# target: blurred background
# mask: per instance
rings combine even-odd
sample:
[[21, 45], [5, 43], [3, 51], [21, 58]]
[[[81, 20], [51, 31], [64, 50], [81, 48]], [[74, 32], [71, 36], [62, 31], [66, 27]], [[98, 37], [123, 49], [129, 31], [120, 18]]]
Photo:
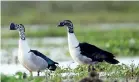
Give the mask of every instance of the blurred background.
[[56, 27], [58, 23], [62, 20], [68, 19], [72, 21], [74, 25], [75, 33], [77, 37], [80, 42], [88, 42], [101, 48], [102, 49], [109, 51], [116, 55], [116, 56], [120, 61], [121, 62], [127, 64], [133, 60], [134, 60], [136, 65], [139, 63], [139, 7], [139, 2], [137, 1], [2, 1], [1, 4], [1, 38], [2, 36], [1, 43], [2, 41], [1, 46], [2, 48], [0, 52], [2, 57], [1, 62], [3, 65], [6, 64], [18, 64], [17, 56], [18, 42], [19, 36], [17, 31], [10, 31], [9, 28], [10, 23], [13, 22], [18, 24], [22, 24], [25, 26], [26, 30], [26, 35], [29, 46], [33, 49], [36, 49], [47, 55], [49, 57], [56, 61], [64, 62], [67, 61], [72, 61], [71, 57], [69, 54], [68, 49], [67, 36], [67, 32], [66, 28], [60, 28]]
[[2, 25], [6, 25], [12, 22], [22, 23], [27, 24], [50, 24], [55, 24], [59, 21], [57, 20], [70, 19], [76, 24], [83, 24], [102, 23], [128, 23], [138, 23], [139, 21], [138, 17], [139, 15], [139, 2], [135, 1], [7, 1], [3, 1], [1, 6], [2, 14]]

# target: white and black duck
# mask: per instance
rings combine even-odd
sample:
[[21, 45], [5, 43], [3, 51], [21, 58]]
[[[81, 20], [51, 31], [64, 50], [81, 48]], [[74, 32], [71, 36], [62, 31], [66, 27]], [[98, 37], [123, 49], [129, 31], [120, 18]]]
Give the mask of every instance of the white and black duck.
[[89, 64], [89, 69], [92, 64], [92, 67], [95, 63], [100, 62], [106, 61], [107, 62], [111, 64], [117, 64], [120, 62], [114, 58], [116, 57], [111, 53], [107, 51], [103, 50], [99, 48], [94, 45], [92, 45], [88, 43], [85, 42], [81, 43], [78, 41], [74, 33], [73, 23], [69, 20], [64, 20], [60, 22], [58, 26], [58, 27], [62, 27], [66, 26], [67, 27], [68, 41], [69, 50], [70, 54], [74, 61], [80, 64]]
[[58, 63], [52, 60], [43, 54], [36, 50], [32, 50], [29, 46], [26, 40], [25, 33], [25, 29], [23, 25], [21, 24], [17, 24], [11, 23], [10, 28], [10, 30], [18, 30], [19, 32], [20, 37], [19, 42], [18, 55], [18, 59], [21, 64], [31, 73], [31, 77], [32, 76], [32, 72], [36, 71], [38, 72], [38, 76], [39, 76], [39, 72], [48, 68], [50, 70], [55, 71], [57, 67], [56, 64], [58, 64]]

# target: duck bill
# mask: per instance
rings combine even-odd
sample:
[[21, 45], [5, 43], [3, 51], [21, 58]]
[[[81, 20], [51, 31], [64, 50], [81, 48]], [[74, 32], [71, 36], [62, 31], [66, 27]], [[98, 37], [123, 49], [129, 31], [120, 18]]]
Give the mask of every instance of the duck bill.
[[63, 27], [64, 25], [59, 24], [57, 27]]
[[64, 25], [64, 23], [62, 22], [60, 22], [57, 27], [63, 27]]
[[56, 27], [64, 27], [60, 25], [59, 25]]

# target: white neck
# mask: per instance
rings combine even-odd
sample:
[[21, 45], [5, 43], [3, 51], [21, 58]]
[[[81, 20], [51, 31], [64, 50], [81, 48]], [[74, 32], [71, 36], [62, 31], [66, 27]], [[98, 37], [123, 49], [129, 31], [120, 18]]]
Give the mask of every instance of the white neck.
[[26, 40], [19, 39], [19, 49], [21, 49], [25, 52], [29, 52], [30, 50], [30, 49], [27, 42], [26, 41]]
[[74, 33], [69, 33], [68, 31], [68, 41], [69, 47], [76, 47], [80, 44], [79, 43]]
[[19, 37], [20, 35], [19, 44], [19, 49], [23, 50], [25, 53], [26, 51], [29, 52], [30, 50], [30, 49], [27, 42], [26, 43], [25, 34], [23, 30], [22, 30], [20, 31], [19, 32]]

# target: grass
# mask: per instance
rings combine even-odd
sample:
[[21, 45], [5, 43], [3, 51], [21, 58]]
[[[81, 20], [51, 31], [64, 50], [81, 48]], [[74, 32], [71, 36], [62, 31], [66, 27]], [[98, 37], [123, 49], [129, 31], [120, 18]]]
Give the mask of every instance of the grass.
[[[45, 72], [46, 74], [46, 76], [42, 77], [35, 77], [32, 79], [31, 79], [28, 77], [25, 79], [22, 78], [23, 74], [20, 72], [16, 73], [15, 75], [11, 76], [2, 75], [1, 77], [1, 81], [4, 82], [33, 82], [62, 82], [64, 81], [69, 82], [77, 82], [81, 80], [82, 78], [87, 77], [88, 77], [88, 73], [89, 74], [87, 70], [88, 70], [88, 66], [86, 65], [78, 65], [75, 69], [67, 68], [58, 67], [55, 72], [50, 73], [50, 71]], [[100, 63], [95, 66], [95, 68], [97, 73], [103, 72], [104, 73], [103, 76], [100, 76], [100, 80], [101, 79], [105, 82], [109, 82], [113, 81], [111, 82], [117, 81], [119, 82], [123, 81], [121, 82], [125, 81], [124, 82], [128, 80], [130, 82], [137, 82], [137, 78], [139, 81], [139, 66], [134, 66], [134, 64], [129, 65], [131, 66], [124, 65], [126, 64], [118, 65], [111, 65], [104, 62], [105, 63]], [[62, 76], [62, 73], [67, 73], [67, 75], [66, 76]], [[71, 75], [70, 73], [74, 73], [76, 75]], [[18, 75], [18, 79], [17, 77]]]
[[7, 25], [11, 23], [11, 21], [13, 22], [27, 24], [56, 24], [58, 21], [66, 19], [72, 20], [75, 24], [84, 24], [101, 23], [115, 23], [119, 22], [117, 23], [132, 22], [139, 22], [138, 16], [139, 12], [107, 12], [103, 11], [97, 12], [89, 12], [85, 13], [81, 12], [77, 13], [44, 13], [36, 12], [36, 10], [32, 11], [34, 10], [27, 10], [29, 11], [25, 11], [17, 15], [11, 16], [3, 14], [2, 15], [2, 25]]

